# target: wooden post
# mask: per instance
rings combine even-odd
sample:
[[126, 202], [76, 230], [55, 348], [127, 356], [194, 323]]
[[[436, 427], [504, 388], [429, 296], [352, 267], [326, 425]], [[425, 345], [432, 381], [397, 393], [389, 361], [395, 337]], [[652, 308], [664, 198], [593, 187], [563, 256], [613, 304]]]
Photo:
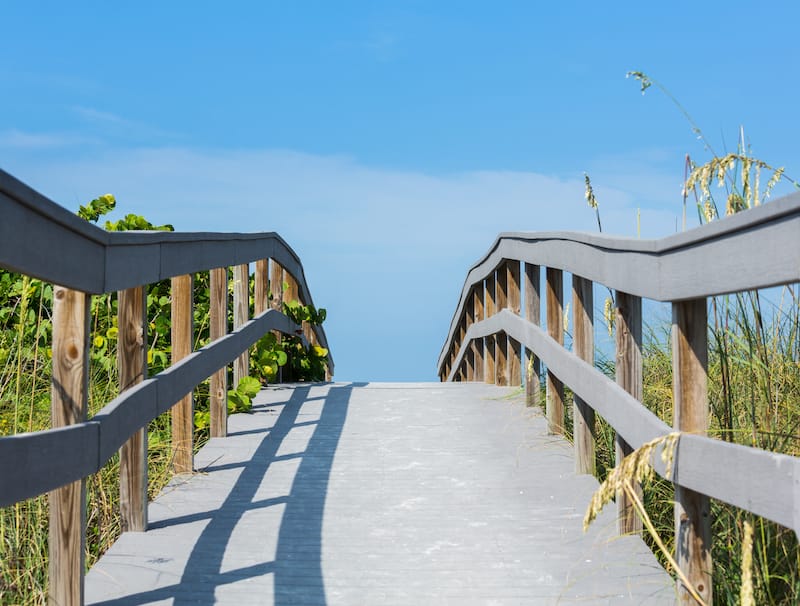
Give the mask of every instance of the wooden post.
[[[118, 347], [117, 352], [120, 392], [121, 393], [146, 379], [146, 294], [143, 285], [118, 292]], [[134, 433], [120, 449], [120, 511], [122, 531], [146, 531], [147, 524], [147, 428], [143, 427]]]
[[[483, 338], [478, 338], [473, 341], [475, 381], [484, 381], [484, 369], [485, 365], [484, 356], [484, 343]], [[473, 306], [475, 323], [483, 320], [483, 280], [476, 285], [473, 294]]]
[[[506, 260], [507, 278], [508, 309], [518, 316], [520, 313], [520, 265], [519, 261], [513, 260]], [[509, 385], [514, 386], [519, 386], [522, 384], [521, 361], [521, 344], [509, 336], [508, 341], [509, 356], [508, 359], [508, 369]]]
[[254, 316], [258, 316], [268, 309], [268, 258], [256, 261], [254, 287]]
[[[270, 282], [271, 308], [282, 313], [283, 297], [283, 267], [273, 258], [270, 262]], [[280, 366], [276, 378], [276, 382], [282, 382], [283, 370]], [[278, 330], [272, 331], [280, 345], [282, 339], [282, 335]]]
[[[549, 336], [562, 346], [564, 341], [563, 320], [563, 274], [562, 270], [549, 267], [546, 269], [547, 287], [547, 304], [546, 308], [547, 320], [547, 328]], [[548, 369], [546, 378], [547, 392], [546, 412], [549, 432], [553, 434], [564, 434], [564, 390], [563, 383]]]
[[[53, 429], [86, 421], [88, 405], [89, 300], [89, 295], [60, 286], [54, 286], [51, 399], [51, 422]], [[48, 603], [52, 606], [76, 606], [84, 604], [84, 549], [86, 524], [85, 479], [68, 484], [49, 493], [49, 574]]]
[[[249, 266], [245, 264], [234, 266], [234, 279], [233, 298], [234, 316], [233, 320], [234, 326], [234, 330], [245, 324], [249, 318]], [[245, 351], [235, 359], [233, 371], [233, 389], [237, 387], [241, 379], [249, 374], [249, 351]]]
[[[172, 277], [171, 284], [172, 291], [171, 330], [172, 364], [177, 362], [189, 355], [192, 349], [193, 336], [192, 319], [192, 275], [187, 275]], [[175, 404], [172, 409], [172, 445], [173, 467], [174, 473], [190, 473], [193, 469], [193, 450], [192, 446], [193, 430], [193, 396], [191, 391]]]
[[[525, 316], [528, 321], [538, 326], [540, 322], [540, 266], [525, 263]], [[525, 366], [526, 378], [526, 402], [528, 406], [539, 405], [540, 395], [540, 378], [541, 372], [539, 360], [530, 349], [526, 348]]]
[[[467, 381], [475, 381], [475, 365], [474, 344], [471, 340], [468, 345], [468, 349], [466, 353], [467, 365]], [[474, 300], [470, 293], [468, 293], [465, 305], [465, 335], [474, 322]]]
[[[228, 331], [227, 307], [228, 303], [228, 273], [227, 268], [218, 268], [210, 270], [210, 327], [210, 340], [214, 341], [226, 335]], [[210, 381], [210, 437], [227, 437], [227, 368], [223, 367], [213, 374]]]
[[[496, 334], [495, 341], [495, 384], [502, 386], [508, 385], [508, 366], [507, 362], [508, 352], [508, 341], [507, 334], [502, 331]], [[508, 304], [507, 293], [507, 278], [506, 261], [504, 260], [498, 267], [495, 272], [496, 278], [495, 303], [497, 312], [507, 308]]]
[[[496, 376], [495, 361], [495, 339], [494, 335], [490, 335], [485, 338], [485, 383], [494, 384]], [[485, 318], [489, 318], [495, 314], [495, 282], [494, 271], [485, 280]]]
[[[616, 303], [616, 358], [615, 363], [616, 383], [640, 402], [643, 398], [642, 357], [642, 302], [640, 297], [623, 292], [617, 291], [615, 295]], [[620, 534], [640, 533], [644, 527], [642, 521], [636, 513], [631, 500], [623, 491], [618, 491], [616, 497]], [[617, 465], [633, 450], [618, 434], [615, 438], [616, 458]], [[637, 482], [633, 489], [641, 500], [642, 488]]]
[[[673, 303], [672, 345], [673, 349], [673, 372], [674, 428], [682, 432], [703, 435], [707, 434], [709, 413], [707, 387], [707, 301], [703, 298]], [[676, 561], [701, 598], [710, 604], [712, 597], [711, 531], [709, 497], [700, 493], [675, 485], [675, 529]], [[682, 603], [693, 604], [694, 600], [680, 581], [678, 581], [679, 596]]]
[[298, 294], [298, 287], [297, 282], [294, 277], [288, 272], [284, 270], [284, 280], [287, 284], [287, 288], [284, 294], [284, 302], [296, 301], [299, 299]]
[[[592, 281], [573, 275], [573, 292], [572, 299], [574, 311], [573, 346], [576, 356], [594, 366], [593, 286]], [[574, 444], [575, 450], [575, 470], [577, 474], [595, 474], [595, 411], [579, 397], [575, 394], [573, 405]]]

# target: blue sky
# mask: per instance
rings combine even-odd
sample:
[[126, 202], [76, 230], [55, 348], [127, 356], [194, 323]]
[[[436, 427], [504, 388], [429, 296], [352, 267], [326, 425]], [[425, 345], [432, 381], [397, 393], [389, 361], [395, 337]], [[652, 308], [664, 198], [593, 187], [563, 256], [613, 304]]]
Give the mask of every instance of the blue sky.
[[703, 162], [710, 156], [667, 96], [652, 87], [643, 97], [625, 72], [640, 69], [663, 83], [694, 117], [718, 153], [734, 150], [741, 125], [756, 157], [800, 174], [796, 32], [800, 2], [773, 2], [764, 10], [736, 2], [613, 3], [453, 2], [139, 2], [127, 6], [97, 2], [6, 2], [0, 8], [4, 32], [0, 48], [0, 166], [70, 210], [104, 192], [116, 194], [119, 212], [142, 214], [155, 223], [171, 222], [180, 230], [279, 231], [301, 255], [316, 303], [330, 310], [326, 327], [337, 364], [337, 380], [422, 380], [435, 378], [435, 363], [468, 267], [486, 250], [499, 230], [595, 230], [594, 217], [583, 199], [583, 171], [592, 175], [606, 232], [635, 236], [637, 207], [641, 209], [644, 238], [673, 233], [680, 212], [684, 154]]

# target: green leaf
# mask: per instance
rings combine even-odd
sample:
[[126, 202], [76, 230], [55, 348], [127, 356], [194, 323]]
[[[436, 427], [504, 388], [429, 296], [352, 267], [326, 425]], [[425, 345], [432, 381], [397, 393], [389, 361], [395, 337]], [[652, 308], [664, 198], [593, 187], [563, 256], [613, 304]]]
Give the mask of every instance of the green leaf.
[[256, 397], [261, 388], [261, 383], [257, 378], [249, 376], [245, 376], [241, 378], [236, 389], [237, 392], [250, 398]]

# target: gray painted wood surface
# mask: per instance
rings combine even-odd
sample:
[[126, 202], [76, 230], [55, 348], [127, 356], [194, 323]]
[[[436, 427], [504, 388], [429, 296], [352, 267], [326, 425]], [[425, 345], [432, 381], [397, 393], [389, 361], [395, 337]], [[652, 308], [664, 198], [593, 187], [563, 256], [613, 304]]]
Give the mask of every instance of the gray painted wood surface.
[[125, 533], [86, 577], [87, 604], [125, 606], [152, 604], [329, 604], [458, 604], [673, 604], [674, 585], [638, 537], [617, 537], [614, 507], [608, 507], [585, 535], [580, 527], [596, 479], [574, 475], [571, 448], [566, 442], [548, 435], [542, 414], [525, 406], [522, 391], [479, 384], [436, 384], [334, 384], [270, 388], [258, 396], [253, 414], [231, 416], [228, 438], [213, 439], [196, 455], [197, 474], [175, 478], [150, 507], [151, 529], [146, 533]]
[[[680, 439], [675, 454], [671, 480], [677, 484], [760, 515], [792, 529], [800, 536], [800, 458], [760, 450], [697, 435], [683, 434]], [[504, 309], [495, 315], [470, 327], [452, 366], [456, 369], [469, 346], [471, 339], [484, 337], [503, 331], [537, 353], [547, 367], [567, 385], [585, 402], [606, 419], [633, 449], [651, 440], [670, 433], [672, 429], [621, 387], [598, 370], [561, 346], [539, 327]], [[664, 477], [666, 470], [658, 455], [653, 456], [655, 470]], [[455, 371], [451, 371], [448, 381], [452, 380]]]
[[502, 232], [484, 257], [469, 270], [437, 366], [441, 370], [472, 285], [491, 274], [503, 259], [511, 259], [563, 270], [626, 293], [660, 301], [676, 301], [766, 287], [800, 281], [800, 192], [680, 234], [657, 240], [644, 240], [571, 232]]
[[281, 313], [270, 309], [248, 322], [239, 329], [191, 354], [154, 377], [144, 381], [121, 394], [88, 421], [67, 427], [0, 438], [0, 506], [4, 506], [48, 491], [98, 471], [132, 434], [158, 415], [167, 411], [183, 396], [221, 367], [229, 363], [242, 351], [257, 341], [263, 334], [273, 329], [292, 335], [300, 328]]
[[[277, 233], [107, 232], [71, 213], [7, 173], [0, 170], [0, 263], [0, 267], [85, 292], [96, 294], [119, 291], [185, 274], [195, 273], [215, 268], [245, 264], [272, 257], [297, 280], [300, 298], [307, 304], [314, 305], [299, 256]], [[330, 351], [322, 325], [314, 328], [319, 344]], [[329, 355], [329, 366], [333, 371], [333, 357]]]

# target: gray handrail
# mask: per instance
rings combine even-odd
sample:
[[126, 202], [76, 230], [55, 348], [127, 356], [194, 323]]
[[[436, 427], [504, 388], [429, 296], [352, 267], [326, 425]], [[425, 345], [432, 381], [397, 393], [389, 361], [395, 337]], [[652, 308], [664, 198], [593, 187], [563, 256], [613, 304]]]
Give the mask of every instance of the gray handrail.
[[[92, 294], [109, 293], [178, 276], [216, 268], [239, 265], [267, 258], [274, 259], [297, 280], [300, 296], [305, 304], [314, 305], [306, 280], [302, 264], [294, 250], [276, 233], [140, 232], [107, 232], [73, 214], [4, 171], [0, 171], [0, 267]], [[314, 331], [320, 344], [329, 350], [324, 328], [316, 325]], [[333, 358], [329, 351], [329, 366], [333, 371]]]
[[800, 193], [795, 193], [775, 201], [685, 232], [657, 240], [641, 240], [573, 232], [502, 232], [485, 255], [470, 268], [438, 360], [437, 371], [441, 372], [468, 295], [474, 285], [489, 275], [503, 259], [507, 259], [561, 269], [626, 293], [660, 301], [678, 301], [792, 283], [800, 280]]

